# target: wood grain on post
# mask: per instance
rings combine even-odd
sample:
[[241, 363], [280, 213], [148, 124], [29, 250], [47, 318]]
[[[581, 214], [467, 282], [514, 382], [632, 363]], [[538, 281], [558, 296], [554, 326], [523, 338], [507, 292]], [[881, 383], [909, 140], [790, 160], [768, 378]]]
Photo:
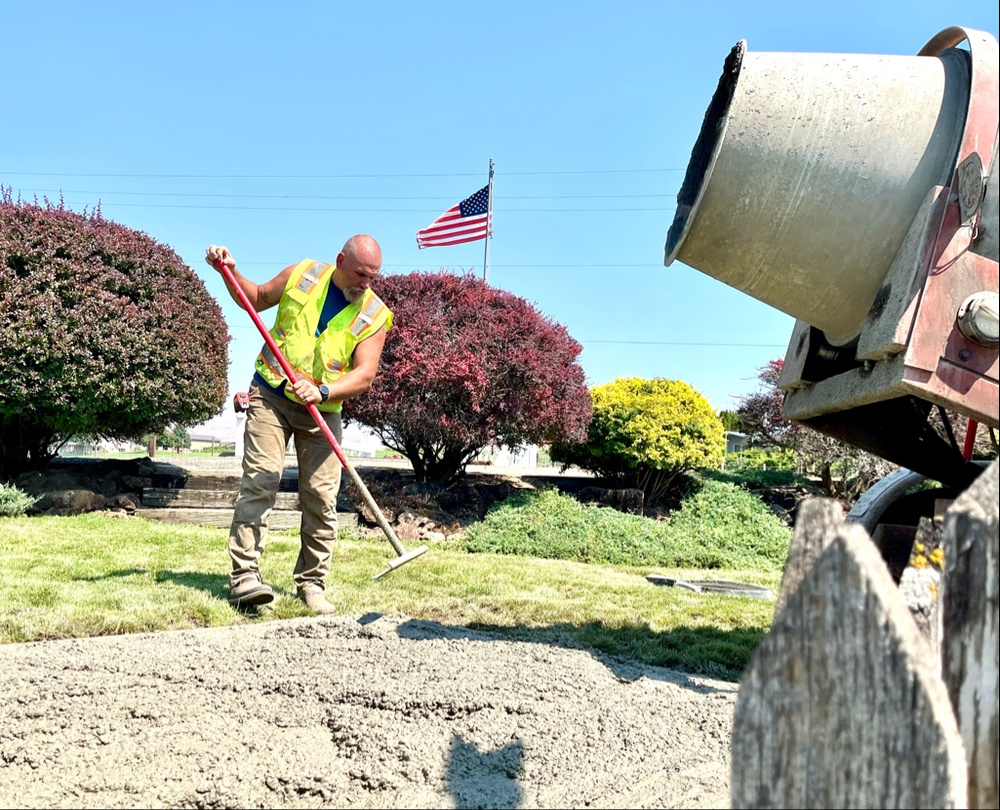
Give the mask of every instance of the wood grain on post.
[[842, 507], [834, 500], [827, 498], [812, 497], [803, 501], [799, 507], [792, 540], [791, 540], [775, 608], [775, 616], [781, 612], [789, 596], [797, 590], [802, 580], [813, 567], [821, 554], [834, 538], [840, 526], [844, 525], [844, 515]]
[[1000, 669], [1000, 645], [998, 641], [998, 581], [1000, 561], [998, 550], [999, 481], [998, 462], [994, 462], [956, 501], [945, 515], [944, 533], [943, 672], [965, 746], [968, 762], [968, 798], [970, 808], [997, 808], [1000, 777], [1000, 719], [1000, 698], [998, 692]]
[[[940, 663], [921, 636], [884, 563], [864, 529], [854, 524], [835, 527], [832, 542], [814, 536], [809, 542], [824, 546], [813, 566], [785, 596], [784, 605], [741, 680], [734, 718], [732, 751], [731, 804], [733, 808], [833, 808], [866, 807], [949, 808], [965, 806], [967, 775], [963, 746], [940, 670]], [[822, 531], [829, 520], [821, 510], [812, 519], [818, 524], [801, 532]]]

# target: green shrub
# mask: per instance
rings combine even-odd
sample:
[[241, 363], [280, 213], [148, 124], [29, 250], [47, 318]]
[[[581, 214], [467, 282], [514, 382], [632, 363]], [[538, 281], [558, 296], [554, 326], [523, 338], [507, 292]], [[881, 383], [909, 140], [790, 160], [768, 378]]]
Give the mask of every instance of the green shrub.
[[733, 485], [706, 480], [700, 488], [689, 493], [668, 521], [658, 521], [580, 502], [553, 489], [520, 491], [492, 510], [483, 521], [472, 526], [465, 540], [468, 551], [520, 555], [616, 565], [645, 565], [684, 568], [716, 568], [778, 571], [784, 564], [791, 532], [759, 499]]
[[696, 567], [754, 568], [764, 570], [780, 570], [786, 560], [791, 531], [758, 497], [736, 485], [707, 479], [700, 489], [682, 502], [681, 508], [671, 515], [669, 523], [673, 541], [677, 546], [690, 549], [689, 553], [700, 561]]
[[667, 493], [678, 476], [689, 470], [718, 467], [723, 458], [726, 446], [723, 425], [706, 399], [685, 381], [664, 379], [619, 378], [610, 383], [591, 389], [593, 416], [585, 443], [555, 442], [551, 449], [551, 459], [564, 465], [577, 465], [608, 481], [643, 490], [648, 505]]
[[490, 512], [482, 523], [472, 525], [466, 546], [470, 551], [499, 553], [612, 564], [653, 564], [661, 555], [662, 542], [654, 521], [589, 504], [584, 504], [553, 489], [519, 491]]
[[813, 483], [808, 477], [789, 470], [736, 469], [723, 471], [707, 470], [699, 472], [702, 478], [736, 485], [749, 490], [755, 489], [797, 486], [809, 486]]
[[14, 517], [23, 515], [37, 502], [38, 498], [29, 495], [13, 485], [0, 484], [0, 517]]
[[747, 470], [778, 471], [790, 472], [795, 470], [798, 456], [794, 450], [785, 448], [763, 448], [755, 447], [740, 452], [727, 455], [727, 468], [735, 468]]

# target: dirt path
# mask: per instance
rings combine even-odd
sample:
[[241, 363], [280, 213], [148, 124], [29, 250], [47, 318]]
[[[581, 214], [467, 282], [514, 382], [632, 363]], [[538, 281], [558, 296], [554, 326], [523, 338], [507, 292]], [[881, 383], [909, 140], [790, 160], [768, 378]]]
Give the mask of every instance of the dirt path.
[[0, 646], [0, 807], [406, 807], [410, 808], [621, 807], [728, 807], [729, 741], [737, 685], [688, 676], [669, 670], [602, 660], [585, 651], [509, 640], [433, 623], [374, 615], [301, 619], [227, 628]]

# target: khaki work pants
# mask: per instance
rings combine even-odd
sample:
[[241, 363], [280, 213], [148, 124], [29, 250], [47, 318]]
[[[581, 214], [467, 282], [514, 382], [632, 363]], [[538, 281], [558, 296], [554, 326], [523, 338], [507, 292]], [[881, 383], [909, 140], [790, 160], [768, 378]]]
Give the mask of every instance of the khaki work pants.
[[[249, 389], [249, 408], [245, 430], [243, 474], [229, 535], [229, 550], [232, 561], [231, 585], [251, 573], [259, 577], [259, 561], [267, 539], [267, 521], [274, 504], [283, 468], [288, 440], [293, 436], [298, 465], [299, 501], [301, 512], [301, 549], [292, 575], [296, 585], [317, 584], [322, 587], [329, 571], [337, 534], [336, 506], [341, 477], [341, 465], [328, 441], [307, 409], [281, 395], [262, 389], [255, 382]], [[338, 441], [342, 442], [342, 421], [340, 413], [321, 413]]]

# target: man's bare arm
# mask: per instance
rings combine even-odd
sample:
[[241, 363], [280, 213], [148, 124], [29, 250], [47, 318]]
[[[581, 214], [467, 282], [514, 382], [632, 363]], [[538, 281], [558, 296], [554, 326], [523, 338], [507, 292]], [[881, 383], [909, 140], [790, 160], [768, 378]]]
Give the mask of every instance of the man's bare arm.
[[[230, 269], [234, 279], [255, 310], [259, 312], [277, 305], [280, 301], [289, 277], [294, 269], [295, 265], [290, 265], [269, 281], [262, 284], [257, 284], [247, 279], [238, 271], [235, 260], [226, 247], [211, 245], [206, 249], [206, 262], [222, 274], [217, 265], [220, 261]], [[226, 283], [229, 294], [238, 305], [243, 306], [238, 294], [227, 279]]]

